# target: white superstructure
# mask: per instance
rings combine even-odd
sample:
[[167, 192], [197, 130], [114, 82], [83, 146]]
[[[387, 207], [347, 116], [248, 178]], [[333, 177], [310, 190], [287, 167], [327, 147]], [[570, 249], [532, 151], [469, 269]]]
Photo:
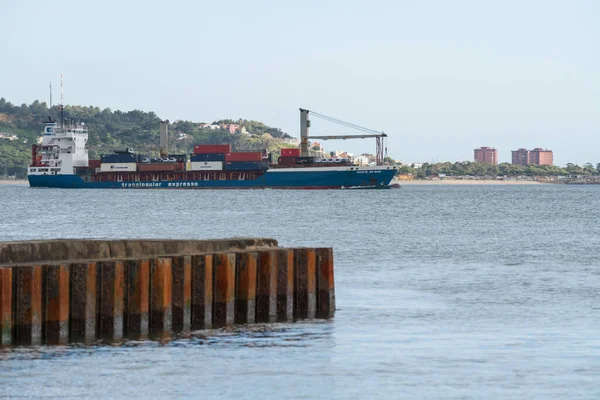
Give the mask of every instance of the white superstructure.
[[28, 175], [59, 175], [66, 174], [70, 175], [75, 173], [74, 167], [88, 167], [88, 153], [86, 147], [88, 136], [87, 128], [83, 124], [79, 125], [58, 125], [55, 121], [49, 120], [45, 125], [43, 133], [43, 139], [41, 145], [37, 145], [33, 146], [33, 161], [28, 170]]

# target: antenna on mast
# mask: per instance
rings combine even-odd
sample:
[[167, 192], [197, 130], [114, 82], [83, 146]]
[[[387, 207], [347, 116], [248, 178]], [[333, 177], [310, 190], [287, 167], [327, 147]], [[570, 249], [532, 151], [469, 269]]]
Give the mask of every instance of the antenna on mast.
[[61, 118], [61, 126], [65, 125], [64, 124], [64, 113], [63, 92], [63, 75], [61, 72], [61, 100], [60, 104]]

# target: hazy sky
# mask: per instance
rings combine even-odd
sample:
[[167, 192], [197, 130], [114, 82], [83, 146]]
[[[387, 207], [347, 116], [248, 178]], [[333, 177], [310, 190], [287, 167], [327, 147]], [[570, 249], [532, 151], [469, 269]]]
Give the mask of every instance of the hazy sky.
[[[48, 82], [53, 81], [55, 104], [59, 98], [60, 72], [65, 76], [65, 104], [92, 105], [114, 109], [155, 111], [161, 118], [209, 121], [224, 118], [248, 118], [278, 127], [294, 136], [299, 136], [299, 106], [388, 133], [388, 155], [407, 162], [473, 160], [473, 148], [486, 145], [498, 148], [500, 161], [510, 161], [510, 149], [542, 147], [554, 150], [556, 164], [600, 162], [600, 2], [592, 0], [448, 1], [407, 0], [199, 1], [20, 1], [0, 0], [3, 37], [0, 61], [0, 96], [18, 105], [38, 99], [48, 102]], [[328, 150], [374, 151], [374, 140], [325, 142]], [[311, 134], [356, 133], [314, 118]]]

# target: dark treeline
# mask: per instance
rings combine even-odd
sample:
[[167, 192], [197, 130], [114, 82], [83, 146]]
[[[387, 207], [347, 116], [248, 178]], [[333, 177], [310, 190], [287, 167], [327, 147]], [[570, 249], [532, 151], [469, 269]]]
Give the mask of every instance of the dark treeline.
[[581, 166], [569, 163], [566, 167], [543, 165], [528, 165], [524, 166], [507, 163], [496, 165], [483, 164], [468, 161], [460, 162], [425, 163], [419, 168], [415, 168], [414, 165], [404, 165], [399, 168], [399, 173], [404, 174], [412, 174], [418, 178], [422, 178], [444, 174], [447, 176], [466, 176], [487, 177], [508, 176], [512, 177], [519, 176], [557, 176], [590, 175], [600, 175], [600, 163], [595, 166], [590, 163]]

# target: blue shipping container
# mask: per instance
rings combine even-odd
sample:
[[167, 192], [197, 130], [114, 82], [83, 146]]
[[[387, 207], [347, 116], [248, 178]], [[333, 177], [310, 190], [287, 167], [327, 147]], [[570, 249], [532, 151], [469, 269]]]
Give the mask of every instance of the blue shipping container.
[[225, 163], [224, 168], [227, 171], [254, 171], [265, 170], [265, 162], [258, 162], [244, 161], [236, 162], [232, 161]]
[[189, 159], [193, 162], [205, 162], [224, 161], [225, 159], [225, 154], [223, 153], [208, 153], [204, 154], [191, 154]]
[[104, 163], [127, 163], [136, 162], [137, 160], [135, 155], [133, 154], [113, 154], [109, 155], [102, 155], [100, 160]]

